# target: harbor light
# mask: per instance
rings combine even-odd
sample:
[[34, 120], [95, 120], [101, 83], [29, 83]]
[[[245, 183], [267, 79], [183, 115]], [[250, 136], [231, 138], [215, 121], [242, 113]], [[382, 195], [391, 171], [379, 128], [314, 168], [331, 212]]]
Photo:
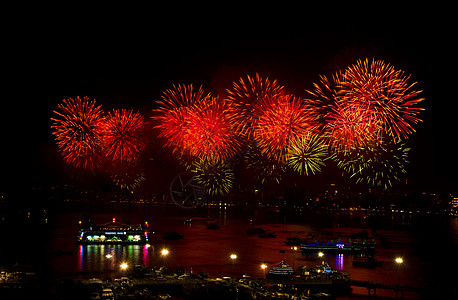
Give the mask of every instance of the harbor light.
[[163, 249], [162, 248], [161, 253], [163, 256], [167, 256], [169, 253], [168, 249]]
[[233, 253], [233, 254], [230, 255], [230, 258], [233, 260], [237, 259], [237, 255]]
[[395, 260], [396, 263], [398, 264], [402, 264], [403, 262], [403, 258], [401, 257], [397, 257]]
[[320, 258], [324, 256], [324, 253], [322, 252], [318, 252], [318, 255]]
[[122, 270], [126, 270], [128, 268], [128, 264], [124, 262], [124, 263], [121, 264], [120, 267]]
[[261, 269], [265, 270], [267, 267], [267, 265], [265, 264], [261, 264]]

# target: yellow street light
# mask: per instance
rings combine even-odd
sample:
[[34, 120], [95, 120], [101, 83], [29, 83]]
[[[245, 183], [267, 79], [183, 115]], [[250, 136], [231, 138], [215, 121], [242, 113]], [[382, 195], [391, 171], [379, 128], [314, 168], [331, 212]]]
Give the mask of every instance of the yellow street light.
[[322, 252], [318, 252], [318, 255], [320, 258], [324, 256], [324, 253]]
[[233, 253], [233, 254], [230, 255], [230, 258], [233, 260], [237, 259], [237, 255]]
[[398, 264], [402, 264], [403, 262], [403, 258], [401, 257], [397, 257], [395, 260], [396, 263]]
[[122, 270], [126, 270], [128, 268], [128, 264], [124, 262], [124, 263], [121, 264], [120, 267]]
[[162, 248], [161, 253], [163, 256], [167, 256], [169, 253], [168, 249], [163, 249]]

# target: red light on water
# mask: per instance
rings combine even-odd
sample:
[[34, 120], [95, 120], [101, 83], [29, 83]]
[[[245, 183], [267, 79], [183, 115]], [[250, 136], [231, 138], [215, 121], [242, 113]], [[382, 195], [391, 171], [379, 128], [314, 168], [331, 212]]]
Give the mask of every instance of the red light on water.
[[81, 219], [78, 223], [79, 223], [80, 226], [82, 223]]

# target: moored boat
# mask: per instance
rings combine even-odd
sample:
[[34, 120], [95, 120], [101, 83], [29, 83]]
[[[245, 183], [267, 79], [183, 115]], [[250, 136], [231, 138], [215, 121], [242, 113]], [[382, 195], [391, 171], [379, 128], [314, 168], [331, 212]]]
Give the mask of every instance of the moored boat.
[[148, 223], [135, 225], [125, 224], [119, 222], [118, 223], [114, 217], [112, 221], [101, 225], [96, 225], [92, 220], [84, 223], [80, 221], [80, 226], [78, 238], [76, 242], [78, 244], [145, 244], [149, 242], [149, 236]]
[[293, 268], [287, 264], [283, 261], [281, 261], [278, 265], [273, 267], [268, 273], [266, 276], [268, 278], [289, 278], [293, 273]]

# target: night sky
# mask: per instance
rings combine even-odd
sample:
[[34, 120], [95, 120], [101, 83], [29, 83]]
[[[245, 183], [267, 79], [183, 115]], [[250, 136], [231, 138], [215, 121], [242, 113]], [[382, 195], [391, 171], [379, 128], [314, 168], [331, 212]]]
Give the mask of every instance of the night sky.
[[304, 89], [310, 89], [319, 79], [319, 75], [328, 75], [353, 63], [359, 58], [371, 58], [382, 59], [411, 75], [411, 80], [418, 82], [416, 88], [424, 91], [422, 95], [426, 100], [421, 104], [426, 110], [420, 115], [424, 122], [416, 126], [417, 131], [407, 142], [411, 148], [407, 178], [410, 185], [419, 191], [450, 192], [458, 190], [458, 161], [456, 154], [457, 123], [456, 118], [456, 86], [454, 29], [445, 18], [434, 24], [409, 22], [373, 27], [369, 24], [346, 26], [337, 24], [324, 28], [313, 23], [283, 22], [281, 26], [255, 21], [231, 25], [232, 20], [219, 28], [212, 19], [207, 23], [202, 17], [196, 25], [191, 17], [176, 27], [173, 19], [136, 22], [133, 16], [127, 21], [119, 16], [101, 20], [97, 16], [68, 18], [64, 13], [55, 18], [35, 18], [27, 22], [27, 26], [6, 35], [7, 54], [2, 57], [8, 79], [6, 86], [11, 92], [2, 96], [2, 147], [2, 178], [0, 190], [37, 186], [49, 186], [62, 181], [67, 171], [59, 157], [50, 128], [52, 111], [63, 98], [89, 95], [107, 111], [113, 108], [130, 108], [141, 111], [145, 116], [149, 116], [163, 90], [175, 83], [191, 83], [204, 86], [206, 90], [221, 93], [241, 76], [258, 72], [262, 75], [278, 79], [279, 83], [298, 96], [306, 96]]

